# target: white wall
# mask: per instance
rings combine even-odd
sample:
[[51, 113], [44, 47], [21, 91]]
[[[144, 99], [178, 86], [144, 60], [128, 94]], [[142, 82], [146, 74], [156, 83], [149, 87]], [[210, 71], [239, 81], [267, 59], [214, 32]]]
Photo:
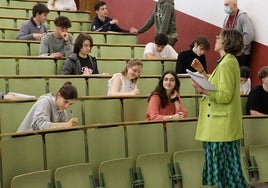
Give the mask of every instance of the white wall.
[[[209, 23], [222, 28], [222, 24], [225, 17], [224, 6], [224, 0], [174, 0], [175, 4], [175, 8], [179, 11], [194, 17]], [[238, 7], [242, 10], [246, 11], [250, 17], [253, 23], [256, 35], [255, 40], [256, 41], [265, 45], [268, 46], [268, 25], [266, 20], [268, 17], [268, 0], [238, 0]]]

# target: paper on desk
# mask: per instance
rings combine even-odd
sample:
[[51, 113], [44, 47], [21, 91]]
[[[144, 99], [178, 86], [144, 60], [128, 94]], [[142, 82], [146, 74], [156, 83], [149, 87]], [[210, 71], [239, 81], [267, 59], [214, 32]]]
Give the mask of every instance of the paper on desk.
[[204, 76], [193, 72], [187, 69], [186, 70], [190, 77], [198, 83], [203, 89], [208, 90], [216, 90], [216, 89]]

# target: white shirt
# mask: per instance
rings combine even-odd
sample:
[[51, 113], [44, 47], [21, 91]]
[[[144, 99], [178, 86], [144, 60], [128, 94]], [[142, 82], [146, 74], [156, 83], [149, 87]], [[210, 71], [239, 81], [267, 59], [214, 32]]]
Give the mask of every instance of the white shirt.
[[163, 50], [159, 53], [156, 49], [156, 44], [151, 42], [147, 44], [146, 45], [144, 51], [143, 58], [147, 58], [145, 54], [150, 53], [151, 53], [155, 56], [159, 57], [160, 58], [166, 58], [177, 59], [178, 54], [174, 49], [173, 47], [168, 44], [165, 46]]
[[251, 80], [249, 77], [248, 79], [244, 84], [240, 84], [240, 88], [241, 94], [249, 94], [249, 93], [251, 89]]
[[[74, 0], [48, 0], [48, 1], [47, 5], [50, 10], [69, 10], [76, 11], [77, 9], [76, 5]], [[53, 3], [54, 1], [54, 5], [53, 7]]]

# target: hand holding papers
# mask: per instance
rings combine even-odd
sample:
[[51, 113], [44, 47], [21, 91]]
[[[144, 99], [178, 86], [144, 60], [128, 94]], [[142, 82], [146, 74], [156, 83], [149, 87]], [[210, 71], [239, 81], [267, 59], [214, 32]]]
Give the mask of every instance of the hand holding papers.
[[216, 88], [203, 76], [199, 74], [193, 72], [187, 69], [186, 70], [190, 77], [200, 85], [203, 89], [208, 90], [216, 90]]

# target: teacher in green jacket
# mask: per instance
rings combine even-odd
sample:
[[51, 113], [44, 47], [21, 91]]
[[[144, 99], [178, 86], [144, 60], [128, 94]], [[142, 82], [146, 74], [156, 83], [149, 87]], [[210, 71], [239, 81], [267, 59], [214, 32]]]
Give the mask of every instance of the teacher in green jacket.
[[216, 88], [216, 90], [210, 91], [204, 89], [194, 81], [192, 83], [193, 86], [199, 93], [204, 95], [201, 100], [199, 116], [196, 135], [196, 139], [205, 142], [205, 161], [203, 171], [203, 185], [216, 186], [219, 188], [247, 188], [247, 183], [243, 176], [240, 163], [240, 140], [243, 136], [242, 129], [242, 114], [240, 98], [240, 71], [238, 62], [235, 56], [243, 51], [243, 36], [239, 31], [232, 29], [223, 29], [220, 34], [216, 38], [215, 49], [220, 55], [216, 68], [211, 75], [208, 76], [202, 65], [197, 59], [193, 60], [192, 65], [197, 71], [207, 77], [209, 82]]

